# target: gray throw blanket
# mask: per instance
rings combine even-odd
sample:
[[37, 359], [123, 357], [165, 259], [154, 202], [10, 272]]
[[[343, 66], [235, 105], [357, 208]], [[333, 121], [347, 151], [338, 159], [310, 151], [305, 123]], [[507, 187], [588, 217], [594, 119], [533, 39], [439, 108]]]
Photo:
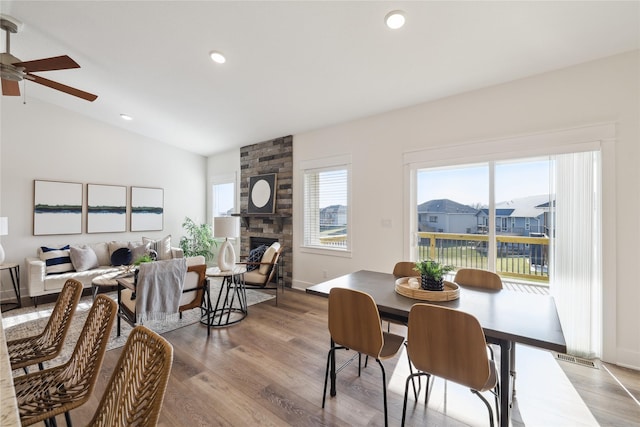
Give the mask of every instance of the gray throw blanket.
[[174, 321], [178, 319], [178, 310], [184, 284], [187, 269], [185, 257], [170, 260], [142, 263], [139, 267], [138, 279], [136, 289], [136, 305], [137, 323], [141, 324], [147, 321]]

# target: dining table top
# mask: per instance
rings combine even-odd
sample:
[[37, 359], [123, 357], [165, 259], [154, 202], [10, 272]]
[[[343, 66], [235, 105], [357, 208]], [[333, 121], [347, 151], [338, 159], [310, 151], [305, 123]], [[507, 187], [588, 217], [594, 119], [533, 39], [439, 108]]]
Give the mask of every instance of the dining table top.
[[381, 317], [391, 318], [398, 321], [407, 322], [410, 309], [415, 303], [427, 303], [445, 306], [466, 312], [475, 316], [483, 328], [486, 337], [529, 345], [562, 353], [566, 353], [566, 344], [553, 296], [533, 294], [509, 290], [486, 290], [478, 288], [460, 286], [459, 298], [451, 301], [423, 301], [404, 296], [394, 291], [397, 278], [393, 274], [364, 270], [360, 270], [307, 288], [305, 292], [328, 297], [330, 290], [335, 287], [349, 288], [365, 292], [372, 296], [378, 307]]

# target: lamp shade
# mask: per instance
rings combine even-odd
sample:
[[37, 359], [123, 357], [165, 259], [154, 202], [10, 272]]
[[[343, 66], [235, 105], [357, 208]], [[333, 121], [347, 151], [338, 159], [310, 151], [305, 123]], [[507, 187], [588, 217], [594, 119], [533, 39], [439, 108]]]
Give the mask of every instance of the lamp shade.
[[238, 237], [240, 233], [239, 226], [239, 217], [223, 216], [225, 217], [214, 217], [214, 237], [219, 238], [234, 238]]
[[8, 217], [0, 217], [0, 235], [8, 235]]

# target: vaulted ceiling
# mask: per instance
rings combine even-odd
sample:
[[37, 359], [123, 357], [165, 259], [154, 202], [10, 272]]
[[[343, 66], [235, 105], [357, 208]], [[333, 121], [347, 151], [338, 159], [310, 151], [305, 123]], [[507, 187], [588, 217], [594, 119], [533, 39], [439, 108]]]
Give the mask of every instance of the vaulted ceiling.
[[[29, 82], [21, 89], [26, 100], [39, 99], [204, 156], [288, 134], [295, 134], [545, 72], [640, 48], [640, 1], [506, 1], [496, 2], [474, 1], [352, 1], [16, 1], [1, 1], [0, 12], [23, 22], [20, 31], [11, 38], [11, 53], [24, 61], [67, 54], [82, 66], [78, 69], [40, 73], [44, 77], [99, 95], [93, 103]], [[384, 16], [394, 8], [406, 12], [406, 26], [392, 31], [384, 25]], [[221, 65], [210, 61], [210, 51], [224, 52], [228, 62]], [[23, 97], [2, 97], [2, 105], [22, 104]], [[120, 113], [132, 115], [133, 121], [122, 121]]]

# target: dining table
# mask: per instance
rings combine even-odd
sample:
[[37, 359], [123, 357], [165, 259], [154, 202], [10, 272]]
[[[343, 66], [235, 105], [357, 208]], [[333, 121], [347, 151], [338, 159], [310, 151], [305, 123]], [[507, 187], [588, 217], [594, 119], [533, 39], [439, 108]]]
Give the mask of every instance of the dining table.
[[[391, 274], [366, 270], [361, 270], [305, 288], [307, 293], [328, 297], [332, 288], [348, 288], [364, 292], [370, 295], [376, 303], [381, 318], [407, 324], [411, 307], [417, 303], [426, 303], [440, 305], [463, 311], [476, 317], [483, 329], [487, 342], [500, 346], [500, 426], [508, 426], [510, 421], [511, 397], [510, 375], [512, 370], [511, 363], [511, 352], [515, 350], [515, 343], [523, 344], [560, 353], [566, 353], [566, 344], [553, 296], [534, 294], [510, 290], [489, 290], [478, 288], [460, 286], [458, 298], [450, 301], [428, 301], [407, 297], [396, 292], [395, 285], [399, 278]], [[335, 381], [335, 364], [331, 363], [331, 396], [336, 396]]]

